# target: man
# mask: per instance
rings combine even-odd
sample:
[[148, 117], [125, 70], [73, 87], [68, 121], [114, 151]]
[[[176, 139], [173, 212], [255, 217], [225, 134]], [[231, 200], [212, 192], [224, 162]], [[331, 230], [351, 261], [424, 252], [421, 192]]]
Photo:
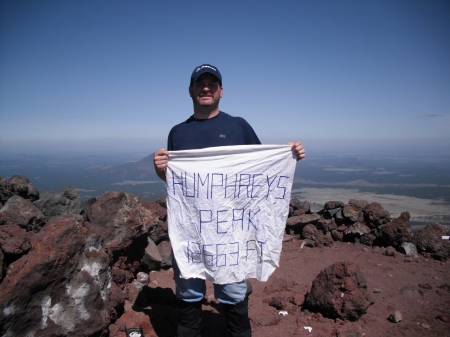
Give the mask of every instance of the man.
[[[172, 127], [168, 137], [168, 151], [196, 149], [219, 146], [261, 144], [256, 134], [252, 128], [243, 118], [231, 116], [219, 110], [219, 102], [223, 95], [222, 76], [217, 68], [207, 63], [195, 68], [192, 74], [189, 87], [189, 93], [193, 102], [194, 114], [184, 122]], [[186, 279], [181, 278], [179, 269], [175, 261], [173, 261], [174, 273], [178, 303], [178, 320], [177, 333], [179, 337], [200, 336], [201, 310], [201, 302], [204, 297], [206, 289], [205, 280], [196, 278]], [[236, 337], [251, 337], [251, 328], [248, 316], [248, 300], [246, 296], [247, 287], [246, 280], [235, 283], [222, 285], [214, 284], [215, 297], [222, 303], [227, 321], [227, 328], [229, 336]], [[167, 167], [169, 154], [165, 149], [160, 149], [154, 153], [154, 164], [156, 173], [162, 180], [166, 180], [165, 171]], [[298, 160], [305, 158], [305, 151], [299, 141], [292, 143], [292, 148]]]

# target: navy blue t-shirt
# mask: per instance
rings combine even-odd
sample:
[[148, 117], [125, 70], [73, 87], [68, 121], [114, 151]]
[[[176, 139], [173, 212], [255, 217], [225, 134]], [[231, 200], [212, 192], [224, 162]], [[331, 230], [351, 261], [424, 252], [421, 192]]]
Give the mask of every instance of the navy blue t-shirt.
[[209, 119], [196, 119], [192, 116], [187, 120], [173, 127], [169, 133], [167, 150], [171, 151], [197, 149], [209, 147], [236, 145], [244, 145], [261, 144], [255, 132], [245, 119], [238, 117], [234, 117], [224, 112], [220, 111], [218, 115]]

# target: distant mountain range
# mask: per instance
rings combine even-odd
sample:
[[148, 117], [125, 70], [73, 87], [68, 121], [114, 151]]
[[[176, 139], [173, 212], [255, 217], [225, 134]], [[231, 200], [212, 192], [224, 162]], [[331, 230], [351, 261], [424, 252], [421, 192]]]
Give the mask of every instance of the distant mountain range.
[[113, 166], [109, 165], [93, 165], [87, 168], [86, 169], [88, 176], [95, 176], [100, 175], [104, 177], [108, 177], [112, 180], [146, 180], [159, 179], [154, 171], [153, 156], [154, 155], [150, 155], [140, 160], [135, 162], [130, 162], [123, 164]]

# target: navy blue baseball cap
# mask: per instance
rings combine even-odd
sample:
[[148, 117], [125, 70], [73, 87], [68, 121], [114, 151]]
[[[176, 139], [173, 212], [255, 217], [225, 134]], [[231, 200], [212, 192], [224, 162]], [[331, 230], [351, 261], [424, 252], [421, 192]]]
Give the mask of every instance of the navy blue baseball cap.
[[222, 84], [222, 77], [219, 71], [216, 67], [209, 64], [202, 64], [194, 69], [193, 74], [192, 72], [190, 83], [190, 87], [193, 83], [197, 81], [197, 80], [201, 75], [205, 73], [209, 73], [213, 75], [217, 78], [221, 86]]

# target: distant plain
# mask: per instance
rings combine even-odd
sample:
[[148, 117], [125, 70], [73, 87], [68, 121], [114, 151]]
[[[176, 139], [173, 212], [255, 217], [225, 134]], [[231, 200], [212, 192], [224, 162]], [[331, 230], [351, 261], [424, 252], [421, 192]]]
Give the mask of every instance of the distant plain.
[[[419, 159], [413, 156], [401, 155], [347, 154], [333, 155], [316, 153], [297, 164], [292, 196], [313, 203], [323, 204], [332, 200], [347, 202], [351, 199], [358, 199], [370, 202], [378, 202], [391, 213], [392, 217], [397, 217], [401, 212], [408, 211], [411, 215], [411, 225], [419, 227], [435, 221], [450, 226], [450, 160], [447, 156], [440, 157], [436, 155], [423, 156]], [[5, 154], [0, 157], [0, 177], [8, 178], [16, 174], [27, 177], [40, 193], [53, 193], [68, 185], [77, 188], [83, 200], [100, 196], [111, 190], [124, 191], [134, 194], [139, 194], [143, 200], [154, 200], [165, 196], [165, 184], [157, 178], [153, 170], [152, 154], [137, 153], [40, 155], [24, 153], [20, 154]]]

